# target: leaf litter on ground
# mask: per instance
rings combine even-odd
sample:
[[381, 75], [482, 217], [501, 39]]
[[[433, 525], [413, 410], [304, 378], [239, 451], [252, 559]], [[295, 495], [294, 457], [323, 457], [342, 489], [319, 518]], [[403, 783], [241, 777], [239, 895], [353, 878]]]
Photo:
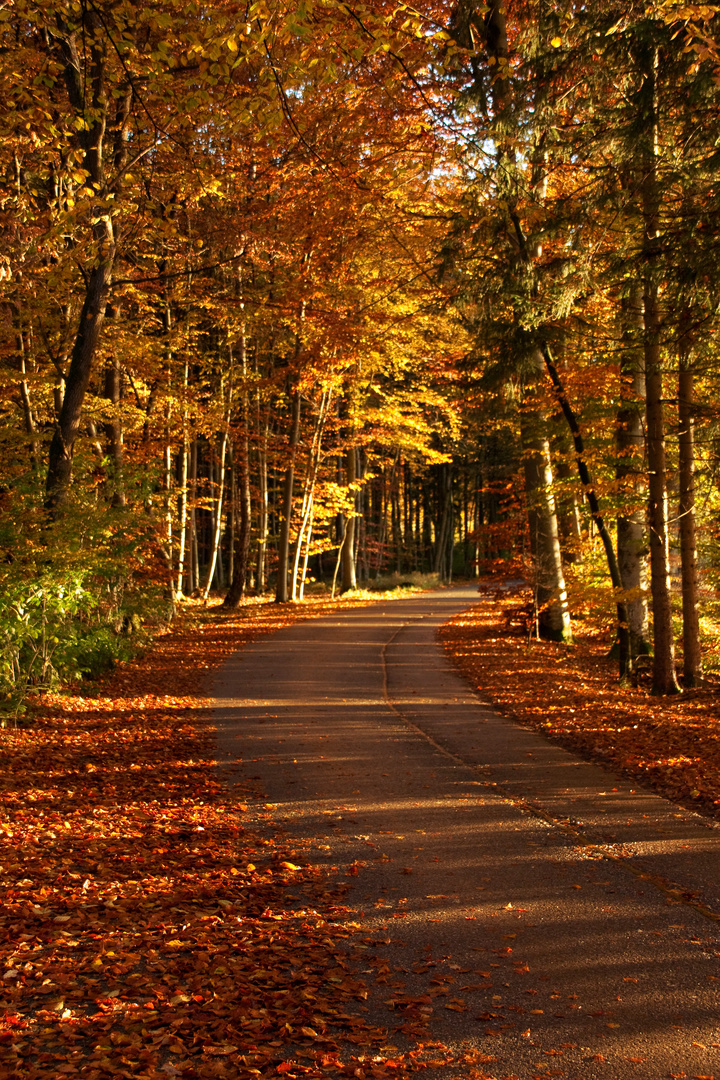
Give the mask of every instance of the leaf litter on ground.
[[616, 662], [610, 658], [608, 634], [589, 622], [575, 621], [573, 645], [535, 640], [515, 620], [515, 612], [529, 608], [531, 590], [493, 588], [491, 583], [484, 591], [484, 603], [456, 617], [441, 630], [441, 639], [449, 656], [483, 698], [504, 715], [543, 732], [574, 751], [645, 784], [667, 798], [696, 811], [720, 819], [720, 709], [717, 677], [707, 677], [702, 686], [672, 697], [651, 696], [649, 682], [629, 687], [619, 684]]
[[[368, 991], [355, 973], [354, 942], [364, 931], [343, 920], [339, 886], [328, 871], [314, 868], [272, 828], [272, 811], [261, 809], [262, 829], [247, 827], [249, 806], [260, 807], [261, 793], [244, 784], [223, 785], [216, 770], [206, 675], [245, 643], [297, 619], [369, 601], [365, 598], [280, 607], [266, 600], [249, 600], [234, 614], [216, 607], [178, 623], [140, 658], [120, 666], [103, 683], [45, 697], [32, 726], [2, 733], [0, 844], [0, 879], [5, 897], [0, 913], [0, 1080], [47, 1080], [71, 1075], [87, 1080], [126, 1077], [141, 1080], [282, 1077], [397, 1077], [451, 1060], [435, 1043], [422, 1044], [423, 1018], [413, 1021], [414, 1049], [402, 1053], [388, 1043], [388, 1032], [363, 1018]], [[467, 1062], [473, 1077], [485, 1077]]]

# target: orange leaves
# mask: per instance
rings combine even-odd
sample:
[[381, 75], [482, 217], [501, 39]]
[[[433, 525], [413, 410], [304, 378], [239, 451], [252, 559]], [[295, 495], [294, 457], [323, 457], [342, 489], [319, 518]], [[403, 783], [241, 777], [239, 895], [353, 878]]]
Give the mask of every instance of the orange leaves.
[[485, 603], [441, 630], [447, 652], [490, 702], [506, 713], [575, 747], [582, 753], [615, 766], [659, 790], [672, 800], [689, 802], [718, 817], [720, 802], [720, 712], [715, 685], [711, 682], [681, 698], [667, 700], [649, 696], [643, 689], [619, 686], [614, 666], [607, 656], [607, 643], [587, 622], [578, 621], [573, 649], [552, 643], [526, 640], [508, 633], [504, 613], [513, 601], [487, 586]]
[[279, 1074], [319, 1077], [332, 1062], [333, 1029], [341, 1028], [367, 1047], [379, 1046], [385, 1037], [354, 1012], [368, 991], [347, 969], [346, 933], [323, 918], [324, 905], [332, 906], [316, 873], [271, 837], [247, 833], [243, 820], [257, 792], [239, 787], [236, 799], [223, 795], [216, 777], [205, 702], [198, 694], [197, 677], [178, 662], [200, 644], [210, 666], [235, 649], [243, 638], [275, 622], [254, 604], [261, 617], [255, 625], [243, 614], [184, 633], [181, 627], [159, 641], [147, 659], [119, 669], [99, 697], [51, 697], [35, 728], [20, 731], [5, 744], [2, 806], [7, 824], [0, 835], [0, 864], [8, 874], [0, 919], [0, 975], [6, 1007], [0, 1026], [3, 1059], [20, 1075], [36, 1080], [30, 1055], [44, 1055], [43, 1075], [75, 1075], [78, 1041], [84, 1042], [83, 1065], [90, 1075], [193, 1075], [202, 1080], [231, 1075], [274, 1075], [287, 1060], [286, 1044], [303, 1048], [303, 1063]]

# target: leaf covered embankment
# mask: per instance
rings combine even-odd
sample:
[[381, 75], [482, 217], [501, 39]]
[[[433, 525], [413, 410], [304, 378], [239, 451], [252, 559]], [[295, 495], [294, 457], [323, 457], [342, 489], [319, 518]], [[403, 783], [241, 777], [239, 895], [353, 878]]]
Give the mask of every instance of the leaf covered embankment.
[[575, 639], [572, 646], [529, 638], [522, 619], [525, 597], [489, 588], [482, 604], [462, 614], [441, 629], [441, 639], [450, 657], [484, 698], [506, 716], [537, 729], [583, 755], [637, 779], [672, 800], [720, 818], [720, 710], [716, 680], [707, 680], [702, 687], [671, 698], [651, 697], [648, 686], [629, 687], [618, 684], [616, 661], [609, 659], [607, 637], [578, 619], [574, 626]]
[[[33, 727], [3, 734], [0, 859], [4, 898], [0, 914], [0, 1078], [34, 1080], [71, 1075], [93, 1080], [119, 1075], [133, 1078], [303, 1076], [397, 1076], [413, 1065], [380, 1053], [366, 1069], [386, 1036], [362, 1019], [367, 991], [352, 973], [352, 931], [332, 921], [341, 912], [331, 883], [276, 837], [270, 814], [249, 788], [223, 788], [215, 771], [209, 700], [202, 695], [202, 675], [251, 638], [309, 613], [253, 600], [232, 616], [219, 612], [160, 638], [146, 656], [117, 669], [113, 677], [91, 693], [47, 697]], [[254, 832], [243, 825], [251, 801], [261, 828]], [[319, 615], [329, 606], [315, 603], [310, 610]]]

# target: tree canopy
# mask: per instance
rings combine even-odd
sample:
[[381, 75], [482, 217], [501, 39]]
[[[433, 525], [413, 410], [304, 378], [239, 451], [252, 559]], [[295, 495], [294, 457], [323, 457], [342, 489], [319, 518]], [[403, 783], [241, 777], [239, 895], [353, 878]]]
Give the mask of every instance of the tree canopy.
[[[518, 559], [534, 588], [533, 624], [540, 634], [570, 641], [573, 615], [566, 579], [602, 550], [623, 678], [652, 650], [654, 689], [663, 694], [678, 690], [674, 647], [682, 636], [683, 682], [701, 678], [700, 589], [712, 589], [717, 565], [717, 271], [718, 9], [715, 5], [546, 2], [298, 3], [90, 2], [10, 1], [0, 12], [3, 165], [0, 171], [0, 486], [2, 688], [12, 706], [59, 674], [83, 674], [124, 647], [130, 627], [169, 616], [183, 598], [220, 593], [229, 606], [271, 587], [280, 601], [300, 599], [311, 578], [348, 590], [389, 573], [478, 574], [497, 559]], [[672, 577], [679, 579], [682, 635], [674, 622]]]

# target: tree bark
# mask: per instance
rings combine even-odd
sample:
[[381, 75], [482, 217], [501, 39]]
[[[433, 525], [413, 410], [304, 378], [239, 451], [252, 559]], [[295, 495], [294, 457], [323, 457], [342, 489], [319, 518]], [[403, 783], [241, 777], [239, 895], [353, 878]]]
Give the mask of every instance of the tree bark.
[[250, 568], [250, 549], [251, 543], [252, 509], [250, 474], [250, 440], [249, 435], [250, 415], [249, 398], [247, 386], [247, 344], [245, 327], [243, 323], [240, 334], [240, 361], [243, 383], [241, 416], [242, 420], [242, 430], [236, 445], [239, 450], [239, 482], [238, 486], [239, 512], [240, 519], [238, 532], [233, 547], [233, 569], [229, 588], [222, 606], [232, 610], [237, 608], [245, 594]]
[[695, 510], [695, 448], [694, 425], [694, 378], [689, 337], [684, 333], [680, 340], [678, 390], [679, 431], [679, 525], [682, 577], [683, 633], [683, 682], [686, 687], [696, 686], [702, 677], [702, 663], [700, 641], [697, 554]]
[[29, 385], [27, 379], [28, 372], [29, 334], [24, 329], [21, 322], [17, 304], [10, 304], [15, 331], [16, 345], [21, 378], [20, 383], [20, 395], [26, 434], [29, 436], [30, 465], [33, 472], [37, 471], [39, 463], [39, 445], [37, 429], [33, 412]]
[[211, 536], [210, 555], [205, 584], [202, 595], [203, 602], [207, 603], [212, 584], [218, 557], [222, 529], [224, 489], [225, 485], [225, 462], [228, 440], [227, 424], [229, 421], [229, 417], [222, 437], [219, 457], [217, 486], [218, 490], [213, 521], [213, 527]]
[[352, 510], [346, 515], [345, 526], [345, 533], [342, 545], [342, 565], [341, 594], [357, 589], [355, 554], [356, 518], [354, 513], [355, 503], [355, 495], [354, 488], [357, 478], [357, 468], [356, 447], [350, 446], [346, 453], [346, 479], [348, 488], [353, 492], [352, 499]]
[[538, 629], [541, 637], [557, 641], [570, 641], [571, 627], [566, 587], [564, 578], [553, 489], [549, 445], [546, 437], [530, 430], [526, 420], [522, 424], [522, 437], [524, 456], [524, 467], [531, 549], [534, 567]]
[[72, 354], [61, 410], [50, 447], [46, 489], [46, 506], [52, 516], [57, 516], [66, 501], [71, 481], [74, 445], [81, 425], [82, 410], [94, 362], [110, 291], [115, 254], [115, 246], [111, 221], [107, 216], [94, 227], [99, 246], [98, 264], [91, 270]]
[[258, 509], [258, 549], [256, 573], [256, 585], [258, 593], [262, 595], [265, 591], [266, 579], [266, 559], [269, 511], [268, 486], [267, 451], [269, 428], [269, 413], [265, 412], [264, 418], [261, 424], [259, 401], [258, 404], [258, 484], [259, 488]]
[[[95, 216], [92, 226], [92, 240], [96, 251], [93, 264], [86, 276], [86, 289], [72, 351], [63, 400], [50, 448], [46, 484], [46, 506], [53, 518], [59, 514], [67, 498], [71, 482], [74, 445], [80, 428], [83, 405], [97, 350], [111, 287], [116, 251], [115, 235], [111, 215], [106, 212]], [[105, 47], [100, 18], [94, 11], [89, 10], [82, 16], [90, 32], [87, 64], [81, 61], [78, 51], [75, 31], [59, 38], [58, 43], [70, 103], [84, 126], [79, 135], [84, 154], [82, 163], [102, 198], [106, 188], [104, 153], [108, 108]]]
[[249, 439], [247, 428], [247, 407], [244, 411], [244, 428], [236, 445], [239, 451], [238, 458], [238, 497], [239, 525], [234, 547], [233, 570], [230, 587], [223, 601], [223, 607], [230, 609], [237, 609], [245, 593], [250, 563], [250, 554], [252, 503], [251, 499]]
[[[119, 358], [115, 353], [110, 357], [105, 371], [104, 394], [112, 406], [112, 416], [105, 422], [104, 427], [108, 448], [108, 453], [111, 463], [111, 502], [114, 507], [124, 507], [127, 501], [124, 484], [124, 459], [123, 432], [120, 412], [122, 379]], [[116, 310], [113, 315], [116, 319], [120, 313]]]
[[653, 613], [653, 693], [667, 695], [679, 692], [675, 666], [670, 583], [668, 512], [662, 358], [661, 353], [661, 325], [658, 284], [660, 251], [659, 218], [659, 187], [657, 179], [658, 136], [658, 50], [652, 46], [643, 55], [643, 82], [641, 101], [643, 180], [641, 194], [644, 230], [642, 246], [644, 265], [643, 309], [644, 319], [644, 350], [646, 385], [646, 432], [648, 472], [648, 518], [651, 564], [651, 589]]
[[[640, 467], [645, 443], [643, 420], [646, 391], [642, 357], [642, 336], [644, 328], [641, 285], [633, 283], [629, 296], [623, 299], [621, 312], [623, 345], [621, 357], [621, 391], [623, 399], [616, 418], [616, 445], [617, 453], [616, 476], [630, 502], [645, 498], [644, 485]], [[617, 556], [627, 616], [631, 665], [636, 657], [650, 653], [647, 595], [648, 582], [647, 567], [647, 541], [644, 506], [630, 506], [626, 513], [617, 514]]]
[[[187, 405], [185, 404], [183, 410], [183, 425], [182, 448], [180, 452], [180, 489], [178, 570], [176, 591], [180, 597], [183, 593], [185, 585], [186, 559], [186, 554], [188, 550], [188, 467], [189, 463]], [[184, 390], [187, 391], [188, 375], [188, 364], [186, 360], [184, 370]]]
[[296, 388], [292, 395], [291, 422], [288, 445], [289, 456], [284, 478], [282, 512], [278, 550], [278, 571], [275, 601], [281, 603], [288, 603], [288, 580], [291, 522], [292, 517], [295, 459], [299, 438], [301, 406], [300, 390]]
[[629, 674], [630, 652], [627, 613], [622, 590], [622, 582], [612, 540], [600, 508], [599, 502], [586, 460], [584, 442], [578, 420], [571, 406], [548, 345], [544, 343], [542, 351], [548, 373], [554, 386], [558, 402], [566, 419], [573, 438], [579, 477], [584, 489], [591, 515], [591, 519], [597, 529], [604, 547], [609, 573], [615, 594], [617, 619], [617, 633], [619, 648], [619, 674], [622, 679]]

